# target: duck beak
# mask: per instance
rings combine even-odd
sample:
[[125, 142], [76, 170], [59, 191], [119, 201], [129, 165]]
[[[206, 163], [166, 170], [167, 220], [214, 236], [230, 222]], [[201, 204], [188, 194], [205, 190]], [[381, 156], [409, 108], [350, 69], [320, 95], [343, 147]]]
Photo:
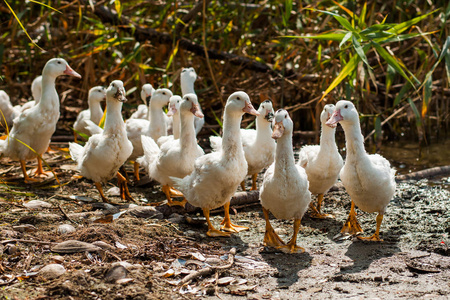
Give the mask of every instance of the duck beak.
[[269, 111], [269, 112], [266, 113], [265, 118], [268, 122], [272, 122], [274, 115], [273, 113]]
[[80, 77], [82, 76], [75, 71], [68, 65], [66, 67], [66, 71], [65, 69], [64, 74], [73, 76], [78, 78], [82, 78]]
[[120, 88], [120, 90], [119, 88], [114, 96], [114, 98], [121, 102], [126, 102], [127, 100], [125, 96], [125, 90], [122, 88]]
[[169, 106], [169, 111], [167, 112], [167, 116], [169, 116], [169, 117], [174, 115], [177, 111], [175, 104]]
[[333, 114], [331, 116], [326, 123], [329, 127], [333, 128], [337, 127], [337, 123], [342, 120], [343, 120], [343, 118], [340, 112], [340, 110], [335, 110]]
[[247, 102], [245, 107], [243, 109], [244, 112], [257, 116], [261, 114], [253, 107], [253, 105], [249, 102]]
[[203, 118], [204, 116], [202, 112], [201, 112], [199, 107], [198, 104], [193, 104], [191, 110], [190, 110], [196, 117]]
[[276, 122], [274, 126], [272, 136], [273, 139], [278, 139], [283, 136], [284, 130], [285, 130], [284, 126], [282, 122]]

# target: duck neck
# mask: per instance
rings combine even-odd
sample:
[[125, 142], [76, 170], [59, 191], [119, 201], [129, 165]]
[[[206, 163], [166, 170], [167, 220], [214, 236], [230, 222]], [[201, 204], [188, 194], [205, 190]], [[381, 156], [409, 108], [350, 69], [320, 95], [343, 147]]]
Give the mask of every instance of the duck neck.
[[341, 124], [343, 128], [345, 133], [346, 143], [346, 161], [361, 160], [365, 156], [366, 152], [364, 146], [364, 139], [361, 130], [359, 122], [351, 124]]
[[161, 106], [155, 103], [150, 102], [150, 108], [149, 119], [150, 117], [149, 125], [149, 129], [150, 137], [152, 137], [156, 141], [159, 137], [167, 135], [167, 127], [166, 122], [164, 118], [164, 112]]
[[264, 117], [257, 117], [256, 120], [256, 141], [267, 139], [271, 140], [272, 129], [271, 128], [271, 123], [267, 121]]
[[332, 128], [326, 125], [322, 124], [321, 134], [320, 139], [320, 148], [319, 153], [328, 153], [331, 151], [337, 151], [337, 146], [335, 140], [335, 134], [336, 128]]
[[46, 75], [44, 71], [44, 73], [42, 76], [42, 93], [41, 98], [38, 104], [41, 109], [58, 111], [59, 113], [59, 108], [60, 104], [59, 101], [59, 97], [56, 90], [55, 83], [56, 78], [52, 76]]
[[180, 133], [180, 144], [182, 149], [190, 149], [195, 148], [196, 144], [197, 144], [195, 132], [194, 121], [194, 116], [192, 113], [188, 112], [183, 112], [185, 113], [180, 113], [181, 122]]
[[89, 109], [90, 113], [90, 120], [97, 124], [99, 123], [103, 115], [103, 111], [99, 101], [88, 100]]
[[182, 95], [184, 96], [185, 95], [189, 93], [191, 93], [195, 94], [194, 86], [194, 82], [188, 80], [184, 80], [181, 84]]
[[120, 133], [121, 130], [125, 130], [125, 126], [123, 120], [121, 112], [122, 106], [122, 102], [112, 99], [114, 100], [107, 100], [107, 106], [105, 124], [104, 129], [104, 133], [107, 134], [116, 134]]
[[180, 130], [181, 132], [180, 123], [180, 112], [177, 111], [172, 117], [173, 122], [172, 125], [172, 130], [174, 139], [179, 139], [180, 137]]
[[285, 132], [282, 137], [280, 137], [277, 141], [276, 151], [275, 156], [275, 170], [280, 170], [284, 171], [287, 167], [295, 164], [292, 142], [292, 134]]
[[225, 111], [223, 125], [222, 148], [222, 153], [225, 158], [230, 158], [235, 157], [238, 155], [244, 155], [243, 150], [242, 144], [240, 141], [241, 137], [240, 136], [240, 126], [242, 118], [242, 114], [236, 114], [238, 113], [231, 114], [227, 113], [226, 108]]

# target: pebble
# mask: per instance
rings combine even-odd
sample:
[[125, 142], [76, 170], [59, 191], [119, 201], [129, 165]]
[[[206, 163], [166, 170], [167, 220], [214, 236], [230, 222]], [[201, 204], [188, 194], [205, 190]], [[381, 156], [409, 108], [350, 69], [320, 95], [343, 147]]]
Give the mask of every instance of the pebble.
[[59, 234], [63, 234], [72, 233], [76, 231], [75, 227], [69, 224], [61, 224], [63, 225], [59, 225], [57, 230]]
[[30, 200], [22, 205], [29, 209], [39, 209], [50, 208], [53, 206], [49, 203], [44, 201], [38, 200]]
[[6, 244], [4, 252], [10, 255], [12, 255], [16, 253], [17, 253], [18, 249], [16, 245], [11, 243], [7, 243], [9, 244]]
[[53, 261], [56, 263], [59, 263], [60, 264], [64, 262], [64, 258], [62, 256], [56, 255], [54, 256], [52, 256], [51, 259]]
[[107, 272], [105, 276], [105, 281], [109, 283], [112, 283], [117, 281], [118, 280], [126, 278], [128, 272], [126, 268], [120, 265], [116, 265], [116, 266], [111, 267]]
[[41, 276], [47, 279], [53, 279], [58, 277], [62, 275], [66, 272], [66, 269], [60, 264], [49, 264], [42, 268], [38, 273]]
[[139, 206], [128, 209], [128, 213], [129, 213], [134, 216], [140, 218], [142, 218], [163, 219], [164, 215], [153, 207], [151, 206]]

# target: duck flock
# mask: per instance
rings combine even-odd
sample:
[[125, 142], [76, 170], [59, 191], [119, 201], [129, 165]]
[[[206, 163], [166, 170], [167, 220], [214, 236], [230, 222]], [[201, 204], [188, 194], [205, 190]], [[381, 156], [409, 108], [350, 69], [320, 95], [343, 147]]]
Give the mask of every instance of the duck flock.
[[[298, 163], [295, 162], [292, 140], [293, 123], [287, 110], [279, 109], [275, 112], [271, 100], [262, 101], [257, 111], [253, 106], [247, 93], [240, 91], [232, 93], [228, 98], [224, 109], [222, 137], [211, 136], [210, 140], [213, 151], [207, 155], [197, 143], [197, 135], [204, 123], [203, 113], [193, 86], [197, 76], [193, 68], [183, 68], [181, 75], [182, 97], [175, 95], [167, 88], [155, 89], [149, 84], [142, 86], [141, 97], [145, 104], [139, 106], [125, 123], [122, 116], [122, 104], [127, 101], [123, 81], [113, 80], [107, 89], [97, 86], [90, 89], [88, 98], [89, 108], [79, 114], [74, 125], [75, 143], [69, 143], [70, 153], [81, 175], [93, 181], [103, 201], [108, 202], [101, 185], [117, 176], [121, 199], [133, 200], [127, 185], [127, 179], [118, 170], [128, 161], [134, 162], [134, 178], [139, 181], [139, 170], [141, 165], [150, 177], [160, 183], [170, 205], [183, 205], [187, 202], [202, 209], [208, 225], [207, 235], [211, 237], [224, 237], [250, 228], [232, 224], [229, 213], [230, 201], [240, 184], [245, 191], [244, 181], [248, 174], [252, 177], [252, 191], [257, 189], [256, 175], [266, 168], [260, 190], [260, 199], [266, 223], [264, 244], [287, 253], [295, 253], [305, 251], [296, 242], [301, 220], [309, 207], [313, 218], [325, 218], [333, 216], [321, 212], [324, 194], [340, 179], [351, 198], [351, 210], [341, 232], [345, 234], [357, 235], [362, 240], [381, 241], [379, 232], [385, 210], [395, 191], [395, 171], [387, 160], [378, 154], [370, 155], [365, 152], [358, 113], [352, 102], [344, 100], [325, 105], [320, 117], [321, 129], [320, 145], [307, 145], [300, 150]], [[46, 175], [40, 158], [47, 150], [59, 118], [60, 104], [55, 85], [55, 79], [63, 74], [81, 78], [62, 57], [47, 61], [42, 73], [32, 84], [33, 100], [22, 106], [12, 106], [6, 93], [0, 90], [1, 124], [10, 129], [0, 141], [0, 154], [20, 162], [25, 182], [31, 183]], [[278, 236], [270, 223], [269, 212], [279, 219], [294, 219], [294, 232], [291, 240], [286, 243]], [[356, 218], [355, 206], [366, 212], [377, 212], [375, 233], [369, 237], [361, 237], [362, 230]], [[335, 141], [335, 129], [339, 122], [345, 131], [347, 153], [345, 163], [339, 153]], [[220, 229], [216, 229], [209, 219], [210, 210], [224, 206], [225, 215]], [[256, 129], [240, 129], [242, 117], [246, 113], [256, 115]], [[26, 171], [26, 160], [37, 159], [38, 168], [31, 178]], [[84, 134], [90, 136], [89, 140], [83, 145], [77, 143], [77, 137]], [[317, 194], [317, 205], [311, 203], [311, 194]], [[99, 103], [106, 99], [106, 109], [104, 113]], [[103, 128], [98, 125], [104, 119]], [[183, 198], [177, 202], [171, 198]], [[168, 105], [168, 113], [163, 111]]]

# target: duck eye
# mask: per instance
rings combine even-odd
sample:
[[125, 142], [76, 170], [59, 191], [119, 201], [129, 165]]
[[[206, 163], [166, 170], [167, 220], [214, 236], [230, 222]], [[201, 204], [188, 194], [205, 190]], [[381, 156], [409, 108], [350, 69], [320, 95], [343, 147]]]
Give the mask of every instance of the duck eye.
[[262, 106], [263, 109], [266, 109], [264, 108], [266, 107]]
[[287, 118], [287, 115], [285, 115], [285, 118]]
[[58, 64], [61, 64], [61, 61], [57, 61]]
[[166, 95], [166, 92], [162, 92], [163, 95]]
[[112, 87], [115, 87], [115, 85], [116, 84], [112, 83]]
[[345, 105], [344, 108], [347, 109], [348, 107], [348, 105]]
[[235, 99], [240, 100], [240, 97], [239, 96]]

